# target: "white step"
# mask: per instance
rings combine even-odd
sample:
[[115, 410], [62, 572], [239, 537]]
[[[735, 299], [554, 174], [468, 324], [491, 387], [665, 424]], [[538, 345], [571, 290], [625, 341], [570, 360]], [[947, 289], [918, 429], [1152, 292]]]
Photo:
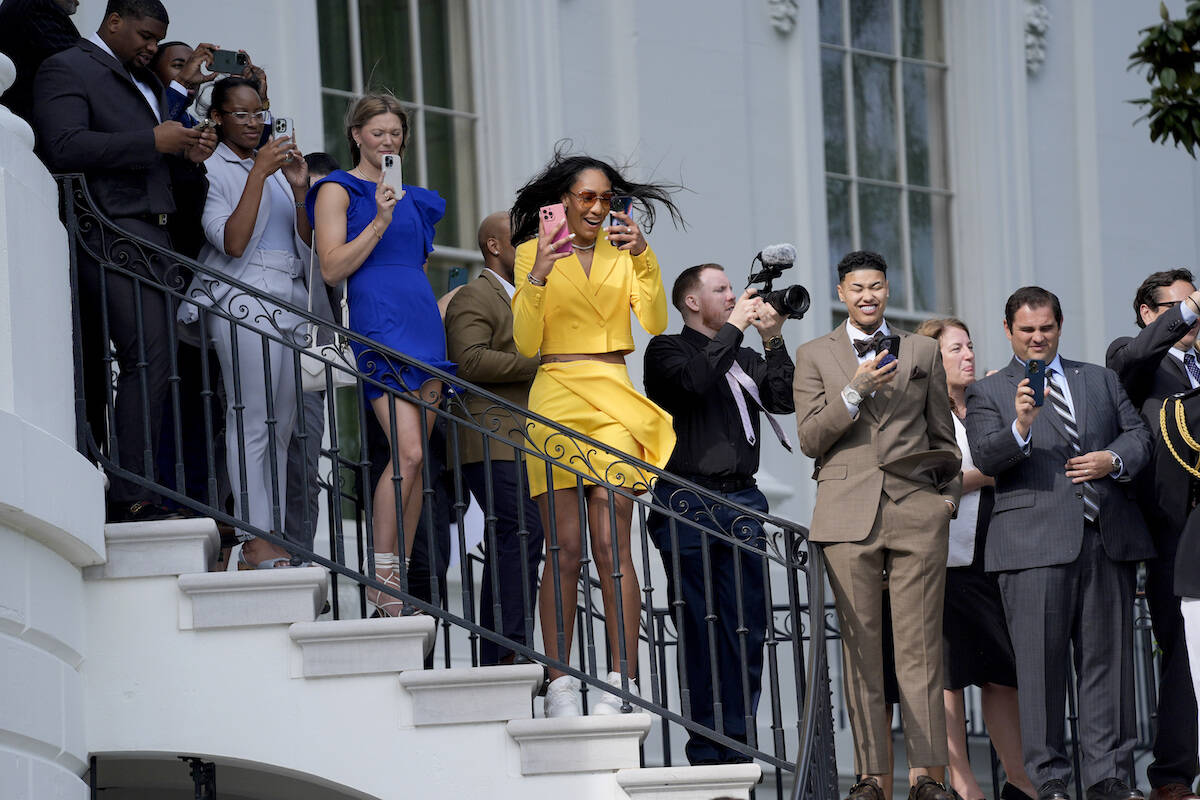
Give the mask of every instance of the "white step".
[[180, 575], [178, 585], [182, 595], [179, 611], [179, 626], [180, 630], [203, 629], [314, 622], [327, 594], [327, 573], [322, 567], [297, 567]]
[[436, 620], [428, 616], [308, 622], [298, 622], [289, 627], [289, 637], [301, 648], [302, 666], [297, 677], [308, 678], [393, 672], [423, 669], [425, 656], [434, 646]]
[[631, 800], [712, 800], [716, 798], [730, 798], [736, 800], [748, 800], [751, 788], [761, 780], [762, 770], [756, 763], [650, 768], [621, 770], [616, 773], [616, 782]]
[[645, 713], [557, 718], [518, 719], [508, 723], [507, 730], [520, 747], [521, 774], [526, 775], [573, 772], [615, 771], [639, 766], [639, 745], [650, 730], [652, 717]]
[[187, 519], [108, 524], [104, 526], [107, 560], [104, 564], [85, 568], [84, 577], [89, 580], [173, 575], [207, 572], [219, 549], [220, 539], [214, 520], [206, 518]]
[[400, 676], [400, 683], [410, 696], [412, 705], [412, 723], [417, 726], [456, 724], [518, 720], [527, 720], [531, 715], [532, 699], [543, 680], [543, 667], [536, 664], [494, 666], [407, 672]]

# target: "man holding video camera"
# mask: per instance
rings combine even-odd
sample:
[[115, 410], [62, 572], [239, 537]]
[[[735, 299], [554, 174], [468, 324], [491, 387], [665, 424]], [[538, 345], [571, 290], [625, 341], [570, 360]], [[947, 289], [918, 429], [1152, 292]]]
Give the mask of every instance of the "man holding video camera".
[[[671, 300], [685, 320], [681, 334], [655, 336], [645, 351], [646, 396], [671, 413], [678, 442], [665, 469], [742, 506], [766, 513], [768, 505], [754, 478], [759, 466], [760, 412], [791, 413], [793, 365], [782, 340], [783, 315], [749, 289], [737, 298], [721, 265], [703, 264], [685, 269], [674, 283]], [[656, 511], [650, 515], [650, 534], [662, 556], [679, 634], [678, 656], [682, 692], [690, 696], [691, 719], [734, 740], [754, 745], [752, 726], [760, 694], [764, 635], [771, 618], [764, 583], [764, 532], [757, 520], [660, 478], [653, 489], [657, 502], [688, 520], [683, 521]], [[685, 749], [691, 765], [751, 761], [749, 755], [692, 731]], [[742, 345], [746, 328], [755, 327], [762, 338], [765, 357]], [[775, 420], [767, 417], [785, 447], [791, 448]], [[722, 722], [716, 722], [715, 704], [723, 708]]]
[[879, 254], [855, 250], [838, 262], [838, 295], [846, 307], [848, 323], [802, 346], [797, 352], [794, 391], [801, 450], [816, 461], [817, 493], [809, 540], [822, 545], [842, 631], [846, 693], [855, 743], [855, 768], [861, 779], [848, 794], [854, 800], [884, 800], [884, 785], [890, 785], [890, 723], [883, 678], [883, 584], [888, 580], [896, 669], [908, 759], [911, 800], [950, 800], [951, 794], [942, 783], [948, 758], [943, 693], [942, 616], [949, 521], [961, 496], [961, 463], [938, 345], [933, 339], [890, 330], [884, 316], [888, 298], [887, 264]]
[[994, 506], [985, 550], [985, 569], [996, 572], [1015, 653], [1022, 744], [1026, 770], [1041, 800], [1067, 800], [1071, 760], [1065, 744], [1063, 711], [1067, 694], [1068, 664], [1073, 652], [1079, 689], [1078, 740], [1082, 754], [1080, 770], [1087, 800], [1141, 800], [1134, 783], [1135, 716], [1134, 712], [1132, 604], [1136, 562], [1155, 553], [1127, 481], [1147, 464], [1151, 454], [1151, 435], [1111, 370], [1058, 356], [1063, 317], [1058, 297], [1040, 286], [1019, 288], [1006, 302], [1004, 327], [1015, 356], [1004, 369], [972, 384], [966, 391], [968, 440], [976, 468], [996, 479]]

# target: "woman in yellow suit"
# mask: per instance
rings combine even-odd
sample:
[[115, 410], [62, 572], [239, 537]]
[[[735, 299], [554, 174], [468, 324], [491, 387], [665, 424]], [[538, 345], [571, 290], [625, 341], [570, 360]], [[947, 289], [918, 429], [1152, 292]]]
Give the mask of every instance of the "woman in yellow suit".
[[[632, 387], [623, 358], [633, 350], [630, 309], [650, 334], [662, 333], [667, 323], [667, 300], [658, 263], [637, 222], [627, 213], [612, 211], [613, 224], [607, 225], [614, 196], [632, 198], [651, 228], [655, 202], [663, 204], [677, 223], [682, 221], [667, 186], [630, 182], [608, 163], [590, 157], [557, 154], [545, 170], [520, 190], [510, 214], [515, 247], [514, 344], [530, 358], [540, 351], [542, 361], [529, 394], [529, 409], [603, 443], [617, 453], [609, 452], [532, 421], [527, 430], [533, 448], [548, 459], [528, 461], [530, 492], [538, 501], [546, 531], [547, 560], [539, 593], [539, 609], [546, 655], [568, 661], [576, 612], [582, 541], [578, 472], [583, 474], [591, 557], [598, 571], [614, 668], [624, 662], [627, 689], [636, 694], [640, 588], [629, 546], [633, 500], [587, 479], [601, 480], [637, 494], [648, 490], [651, 477], [620, 456], [625, 453], [662, 468], [676, 443], [670, 416]], [[546, 698], [546, 716], [579, 716], [579, 682], [552, 668]], [[539, 234], [539, 209], [562, 202], [566, 221]], [[623, 702], [613, 694], [601, 693], [590, 713], [617, 714]], [[553, 240], [564, 227], [569, 231], [571, 251], [556, 254]], [[621, 671], [610, 671], [606, 681], [617, 688], [624, 685]]]

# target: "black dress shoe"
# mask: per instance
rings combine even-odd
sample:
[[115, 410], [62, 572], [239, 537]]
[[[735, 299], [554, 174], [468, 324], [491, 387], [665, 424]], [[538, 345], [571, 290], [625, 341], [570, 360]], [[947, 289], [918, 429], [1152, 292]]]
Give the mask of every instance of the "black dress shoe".
[[1052, 779], [1043, 783], [1038, 792], [1038, 800], [1070, 800], [1065, 781], [1060, 779]]
[[1118, 778], [1106, 778], [1093, 785], [1086, 790], [1086, 800], [1145, 800], [1144, 796], [1139, 790], [1131, 787]]
[[1006, 781], [1003, 785], [999, 796], [1001, 800], [1035, 800], [1020, 789], [1014, 785]]
[[876, 779], [871, 777], [865, 777], [852, 786], [847, 796], [846, 800], [886, 800], [882, 789]]
[[958, 800], [958, 796], [933, 778], [926, 775], [922, 775], [917, 778], [916, 784], [910, 787], [909, 800]]
[[129, 505], [119, 504], [109, 504], [108, 513], [108, 521], [113, 523], [154, 521], [181, 518], [178, 513], [159, 504], [145, 500], [140, 500]]

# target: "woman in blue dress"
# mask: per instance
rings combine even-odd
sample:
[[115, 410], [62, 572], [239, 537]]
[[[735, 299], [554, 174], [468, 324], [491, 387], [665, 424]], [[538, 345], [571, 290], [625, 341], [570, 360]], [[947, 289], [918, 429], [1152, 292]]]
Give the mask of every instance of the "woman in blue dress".
[[[408, 140], [408, 119], [398, 100], [390, 95], [373, 93], [358, 100], [347, 113], [346, 129], [355, 169], [336, 171], [312, 187], [307, 198], [308, 213], [313, 217], [317, 251], [324, 280], [331, 285], [346, 279], [352, 330], [386, 347], [448, 372], [455, 366], [447, 361], [443, 324], [425, 270], [427, 256], [433, 249], [435, 225], [445, 213], [445, 200], [434, 191], [412, 186], [391, 186], [381, 182], [383, 155], [402, 155]], [[364, 391], [387, 437], [392, 456], [374, 491], [372, 517], [377, 580], [399, 589], [399, 557], [410, 557], [422, 503], [422, 439], [433, 426], [433, 411], [421, 420], [422, 406], [385, 391], [379, 384], [435, 404], [440, 398], [443, 384], [428, 372], [402, 363], [380, 351], [353, 343], [358, 368], [366, 377]], [[385, 617], [404, 613], [403, 603], [381, 592], [368, 590], [368, 598]], [[400, 477], [398, 499], [393, 478]]]

